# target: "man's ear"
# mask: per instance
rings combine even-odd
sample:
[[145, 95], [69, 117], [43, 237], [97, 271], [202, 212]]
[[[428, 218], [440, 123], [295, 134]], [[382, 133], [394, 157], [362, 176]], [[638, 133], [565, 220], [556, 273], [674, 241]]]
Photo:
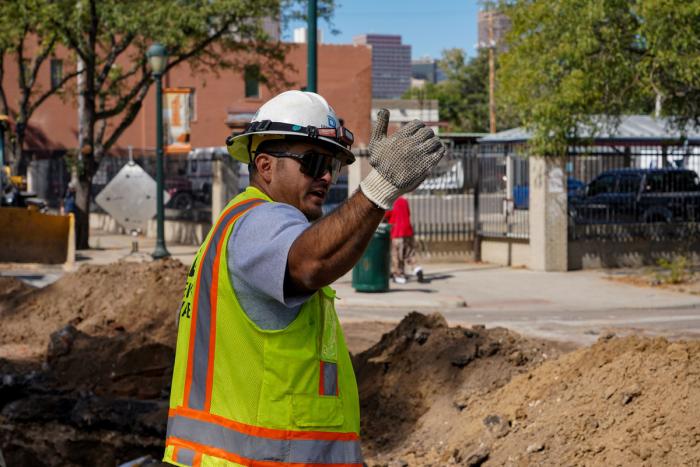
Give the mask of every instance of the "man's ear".
[[270, 155], [263, 153], [259, 153], [256, 157], [254, 162], [256, 167], [257, 172], [260, 176], [266, 183], [270, 183], [272, 177], [273, 159]]

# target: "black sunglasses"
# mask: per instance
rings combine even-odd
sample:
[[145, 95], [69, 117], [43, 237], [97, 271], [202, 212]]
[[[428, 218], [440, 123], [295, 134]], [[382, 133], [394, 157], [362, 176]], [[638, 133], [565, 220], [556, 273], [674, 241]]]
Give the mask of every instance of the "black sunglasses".
[[302, 154], [285, 151], [264, 151], [257, 151], [261, 153], [269, 154], [275, 157], [292, 158], [300, 162], [300, 171], [314, 179], [320, 178], [328, 171], [331, 176], [331, 184], [336, 181], [342, 166], [342, 161], [332, 156], [311, 151]]

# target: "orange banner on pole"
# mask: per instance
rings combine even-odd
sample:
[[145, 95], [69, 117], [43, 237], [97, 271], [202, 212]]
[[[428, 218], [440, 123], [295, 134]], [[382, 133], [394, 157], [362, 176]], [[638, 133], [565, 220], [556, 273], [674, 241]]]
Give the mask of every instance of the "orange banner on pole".
[[190, 136], [191, 108], [190, 104], [191, 94], [191, 89], [185, 88], [167, 88], [163, 90], [163, 117], [165, 137], [165, 153], [186, 153], [191, 151]]

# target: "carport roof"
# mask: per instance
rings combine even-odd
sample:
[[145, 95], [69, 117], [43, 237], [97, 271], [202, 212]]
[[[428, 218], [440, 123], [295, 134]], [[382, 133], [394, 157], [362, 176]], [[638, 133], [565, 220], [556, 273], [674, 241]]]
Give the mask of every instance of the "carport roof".
[[[633, 143], [646, 144], [679, 141], [681, 137], [680, 132], [671, 126], [671, 121], [667, 118], [656, 118], [645, 115], [628, 115], [620, 118], [619, 126], [615, 127], [611, 124], [605, 125], [595, 135], [594, 140], [600, 143], [613, 142], [629, 144]], [[533, 134], [522, 126], [489, 135], [478, 140], [479, 143], [511, 143], [528, 141]], [[700, 143], [700, 130], [689, 125], [686, 136], [689, 143]], [[584, 127], [580, 134], [583, 139], [591, 136], [590, 127]]]

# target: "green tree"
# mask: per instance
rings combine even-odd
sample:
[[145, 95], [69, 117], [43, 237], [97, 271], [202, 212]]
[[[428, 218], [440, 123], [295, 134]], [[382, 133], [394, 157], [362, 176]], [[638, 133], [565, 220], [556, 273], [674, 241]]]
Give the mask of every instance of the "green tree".
[[616, 127], [622, 114], [653, 112], [656, 95], [662, 98], [661, 114], [675, 114], [680, 120], [697, 119], [698, 78], [700, 69], [698, 61], [699, 2], [670, 2], [657, 0], [518, 0], [502, 2], [502, 7], [512, 22], [508, 52], [501, 56], [502, 88], [508, 103], [517, 111], [524, 124], [533, 131], [532, 148], [535, 153], [546, 155], [564, 155], [569, 141], [577, 136], [582, 127], [596, 132], [604, 128]]
[[659, 111], [663, 114], [672, 117], [678, 127], [684, 129], [688, 123], [700, 127], [700, 2], [696, 1], [671, 2], [663, 0], [638, 0], [632, 12], [641, 18], [639, 31], [639, 35], [645, 45], [645, 54], [640, 63], [641, 75], [645, 77], [645, 83], [649, 92], [657, 95]]
[[[439, 65], [445, 75], [446, 79], [438, 84], [427, 83], [423, 88], [410, 88], [403, 97], [411, 99], [438, 99], [440, 108], [440, 118], [448, 122], [448, 131], [489, 132], [489, 111], [488, 107], [489, 93], [489, 81], [488, 54], [487, 50], [481, 49], [477, 56], [469, 59], [461, 48], [444, 50]], [[513, 113], [499, 103], [497, 107], [497, 121], [499, 128], [505, 129], [518, 125]]]
[[618, 115], [628, 110], [630, 101], [641, 93], [641, 81], [636, 70], [636, 63], [641, 59], [641, 48], [637, 38], [638, 20], [631, 12], [627, 1], [600, 1], [574, 0], [567, 2], [544, 0], [516, 1], [506, 10], [512, 21], [508, 52], [501, 57], [502, 73], [506, 98], [518, 111], [525, 125], [535, 130], [532, 145], [544, 154], [563, 154], [570, 137], [574, 136], [581, 123], [593, 124], [596, 114]]
[[[204, 70], [242, 69], [249, 64], [258, 64], [262, 77], [273, 77], [267, 82], [269, 86], [288, 84], [281, 81], [282, 71], [289, 66], [284, 59], [287, 46], [270, 38], [263, 29], [264, 18], [280, 18], [284, 20], [302, 15], [305, 2], [288, 0], [162, 0], [155, 2], [140, 0], [56, 0], [50, 3], [52, 8], [52, 28], [60, 33], [62, 42], [84, 63], [81, 94], [82, 102], [81, 147], [77, 155], [75, 175], [77, 179], [76, 204], [76, 231], [78, 248], [88, 248], [90, 192], [92, 180], [101, 159], [136, 118], [153, 80], [146, 60], [146, 50], [153, 42], [159, 42], [168, 48], [170, 59], [166, 71], [185, 62], [195, 71]], [[332, 0], [320, 1], [319, 16], [330, 17], [334, 4]]]
[[[65, 73], [57, 82], [45, 88], [38, 83], [38, 76], [53, 55], [59, 39], [58, 33], [48, 26], [48, 14], [50, 9], [43, 0], [19, 0], [0, 3], [0, 113], [8, 115], [14, 124], [14, 131], [12, 135], [13, 172], [17, 173], [20, 166], [24, 164], [22, 152], [27, 131], [30, 127], [30, 120], [36, 110], [51, 96], [63, 90], [66, 83], [76, 76], [76, 72]], [[3, 81], [6, 66], [16, 66], [18, 81], [13, 83]], [[18, 86], [18, 98], [16, 102], [9, 102], [7, 97], [9, 86]]]

